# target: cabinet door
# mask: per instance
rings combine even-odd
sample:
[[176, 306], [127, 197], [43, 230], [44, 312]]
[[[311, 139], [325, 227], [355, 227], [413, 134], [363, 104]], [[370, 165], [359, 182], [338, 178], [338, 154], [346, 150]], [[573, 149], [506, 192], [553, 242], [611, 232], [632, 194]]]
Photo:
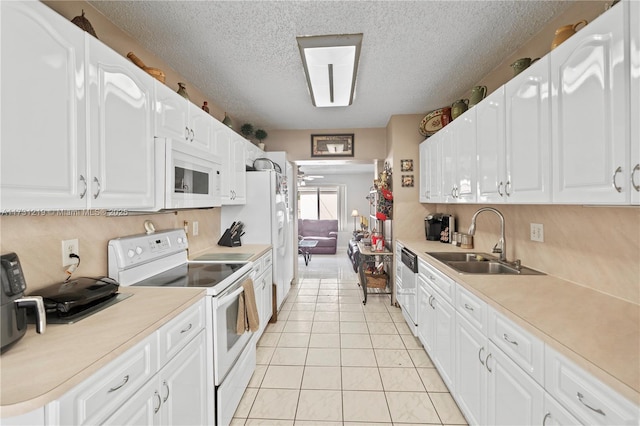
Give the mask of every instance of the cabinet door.
[[214, 148], [214, 118], [203, 110], [192, 103], [188, 102], [189, 126], [191, 135], [190, 140], [193, 146], [207, 152], [213, 152]]
[[84, 32], [40, 2], [4, 2], [0, 3], [1, 29], [1, 123], [1, 205], [4, 210], [17, 209], [80, 209], [86, 207], [87, 200], [85, 91], [84, 48]]
[[428, 197], [428, 180], [427, 176], [428, 166], [427, 162], [428, 160], [428, 140], [424, 140], [419, 146], [419, 200], [421, 203], [425, 203], [429, 202]]
[[435, 355], [434, 351], [435, 335], [435, 306], [431, 304], [432, 300], [432, 294], [426, 281], [419, 273], [418, 278], [417, 298], [418, 308], [418, 337], [428, 354], [433, 357]]
[[188, 118], [187, 113], [188, 107], [188, 103], [183, 97], [179, 95], [164, 84], [156, 80], [154, 83], [155, 97], [154, 120], [154, 136], [189, 142], [190, 130], [188, 126]]
[[143, 209], [153, 209], [155, 200], [154, 187], [154, 142], [151, 123], [151, 96], [153, 85], [152, 78], [98, 40], [89, 36], [88, 56], [90, 133], [90, 206], [96, 208], [107, 208], [111, 207]]
[[581, 423], [567, 410], [545, 391], [544, 396], [544, 415], [541, 424], [544, 426], [566, 426], [581, 425]]
[[516, 425], [526, 425], [539, 424], [543, 416], [543, 406], [544, 390], [493, 343], [489, 342], [489, 355], [486, 361], [486, 367], [489, 371], [488, 378], [487, 399], [487, 424], [511, 426]]
[[426, 171], [427, 187], [427, 198], [430, 203], [440, 202], [442, 199], [442, 185], [441, 178], [442, 174], [441, 161], [441, 143], [439, 133], [430, 138], [428, 142]]
[[155, 377], [151, 380], [129, 399], [110, 417], [102, 424], [108, 426], [124, 426], [135, 425], [139, 426], [146, 425], [157, 425], [161, 424], [161, 416], [160, 411], [162, 402], [160, 393], [157, 389], [157, 378]]
[[212, 424], [208, 421], [207, 410], [207, 390], [206, 339], [204, 330], [161, 370], [159, 390], [162, 400], [162, 423], [169, 425], [199, 425]]
[[506, 174], [505, 193], [508, 201], [522, 203], [548, 203], [551, 199], [551, 187], [550, 141], [551, 133], [550, 124], [549, 69], [549, 58], [545, 56], [506, 84]]
[[227, 205], [232, 204], [234, 180], [235, 176], [233, 172], [231, 141], [231, 135], [229, 130], [222, 129], [216, 132], [215, 139], [215, 153], [220, 156], [222, 160], [221, 167], [221, 200], [223, 205]]
[[455, 120], [456, 128], [452, 141], [455, 146], [456, 154], [456, 166], [455, 185], [456, 189], [455, 198], [456, 202], [468, 202], [472, 203], [476, 201], [477, 185], [477, 181], [476, 130], [476, 108], [471, 108]]
[[242, 138], [234, 135], [232, 139], [233, 162], [234, 184], [233, 188], [234, 192], [233, 204], [246, 204], [246, 177], [245, 154], [245, 148], [244, 143], [247, 141]]
[[504, 104], [505, 90], [503, 85], [475, 107], [477, 116], [477, 127], [478, 183], [478, 202], [496, 202], [500, 203], [504, 201], [504, 193], [506, 181], [504, 177], [505, 151], [505, 143]]
[[623, 7], [613, 7], [570, 38], [550, 53], [552, 92], [553, 201], [559, 203], [622, 204], [630, 202], [630, 188], [628, 164], [629, 152], [629, 138], [627, 116], [629, 89], [627, 81], [629, 58], [625, 55]]
[[487, 338], [468, 321], [457, 313], [456, 335], [455, 372], [456, 401], [470, 424], [485, 424], [486, 408], [486, 399], [487, 371], [485, 367], [485, 360], [488, 355], [487, 344]]
[[435, 320], [435, 337], [436, 345], [435, 356], [433, 360], [438, 369], [440, 375], [451, 392], [454, 392], [455, 356], [455, 311], [452, 306], [442, 299], [443, 298], [435, 292], [431, 303], [435, 306], [436, 317]]
[[458, 132], [457, 123], [453, 122], [438, 132], [438, 136], [441, 146], [441, 167], [442, 189], [442, 195], [441, 202], [450, 203], [455, 202], [457, 169], [457, 153], [454, 139], [454, 135]]
[[[635, 205], [640, 204], [640, 120], [636, 119], [640, 116], [640, 2], [635, 1], [631, 1], [627, 3], [630, 10], [630, 48], [631, 86], [631, 106], [630, 110], [631, 136], [631, 160], [630, 164], [632, 189], [631, 190], [631, 203]], [[626, 6], [625, 3], [619, 6]]]

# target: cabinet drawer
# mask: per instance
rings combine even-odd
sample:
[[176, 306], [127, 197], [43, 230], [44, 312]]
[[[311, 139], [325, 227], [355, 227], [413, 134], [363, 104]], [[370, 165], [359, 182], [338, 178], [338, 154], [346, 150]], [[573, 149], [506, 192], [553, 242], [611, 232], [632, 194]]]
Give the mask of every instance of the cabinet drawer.
[[547, 346], [545, 350], [546, 363], [545, 378], [545, 383], [547, 391], [583, 423], [595, 425], [637, 425], [639, 421], [639, 407], [625, 399], [607, 386], [554, 350]]
[[487, 307], [486, 303], [478, 298], [470, 292], [459, 285], [456, 285], [456, 311], [467, 320], [475, 327], [482, 332], [483, 335], [487, 336]]
[[160, 346], [160, 365], [163, 365], [174, 356], [194, 337], [205, 327], [205, 298], [203, 298], [160, 329], [158, 331]]
[[272, 253], [270, 250], [267, 254], [263, 255], [262, 259], [263, 267], [264, 270], [272, 266]]
[[262, 274], [263, 268], [263, 258], [261, 258], [253, 262], [252, 270], [252, 274], [254, 278], [254, 279]]
[[533, 336], [496, 311], [490, 310], [488, 316], [488, 330], [489, 332], [488, 337], [512, 359], [517, 364], [535, 380], [539, 383], [543, 385], [544, 373], [544, 343]]
[[423, 275], [426, 281], [432, 285], [452, 306], [454, 302], [455, 282], [450, 278], [422, 259], [418, 258], [418, 267], [419, 273]]
[[157, 335], [153, 334], [100, 370], [90, 378], [66, 394], [59, 400], [60, 406], [60, 424], [66, 424], [89, 425], [100, 424], [138, 390], [145, 383], [155, 374], [158, 368]]

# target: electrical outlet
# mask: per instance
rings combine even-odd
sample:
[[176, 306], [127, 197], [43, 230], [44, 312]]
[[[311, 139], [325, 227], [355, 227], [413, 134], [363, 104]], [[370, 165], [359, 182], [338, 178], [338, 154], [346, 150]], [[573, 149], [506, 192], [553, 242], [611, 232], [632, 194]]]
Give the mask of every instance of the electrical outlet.
[[62, 267], [67, 266], [78, 263], [75, 258], [71, 258], [68, 256], [72, 253], [79, 255], [79, 244], [78, 239], [74, 239], [70, 240], [62, 240]]
[[197, 236], [199, 233], [199, 223], [198, 221], [194, 221], [192, 225], [192, 234], [193, 236]]
[[542, 242], [544, 242], [544, 233], [543, 224], [531, 223], [530, 224], [530, 237], [531, 241]]

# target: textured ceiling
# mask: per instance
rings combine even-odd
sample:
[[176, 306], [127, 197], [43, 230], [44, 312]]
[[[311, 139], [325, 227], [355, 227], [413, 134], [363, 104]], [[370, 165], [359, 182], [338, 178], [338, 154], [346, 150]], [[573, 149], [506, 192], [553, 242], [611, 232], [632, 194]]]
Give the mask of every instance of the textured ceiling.
[[[89, 1], [105, 16], [166, 62], [234, 118], [237, 123], [249, 122], [266, 129], [328, 129], [385, 127], [392, 114], [420, 114], [449, 104], [467, 91], [506, 57], [534, 35], [550, 19], [569, 5], [567, 1]], [[354, 33], [364, 33], [354, 101], [350, 107], [316, 108], [311, 105], [295, 36]]]

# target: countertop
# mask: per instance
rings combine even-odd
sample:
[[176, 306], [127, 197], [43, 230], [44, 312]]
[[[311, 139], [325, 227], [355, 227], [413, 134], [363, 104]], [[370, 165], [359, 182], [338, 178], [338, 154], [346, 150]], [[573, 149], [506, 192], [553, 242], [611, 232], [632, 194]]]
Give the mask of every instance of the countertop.
[[202, 256], [211, 255], [212, 260], [215, 254], [253, 254], [248, 260], [250, 261], [254, 261], [258, 259], [270, 250], [271, 250], [272, 246], [267, 244], [248, 244], [236, 247], [230, 247], [215, 245], [201, 251], [194, 253], [189, 253], [189, 260], [193, 260]]
[[402, 244], [474, 294], [527, 330], [630, 400], [640, 405], [640, 306], [550, 275], [499, 276], [461, 274], [425, 253], [450, 251], [471, 252], [475, 250], [464, 250], [454, 246], [431, 241], [397, 240]]
[[48, 324], [44, 334], [36, 334], [34, 325], [29, 325], [26, 335], [0, 356], [0, 405], [2, 417], [10, 417], [27, 413], [57, 399], [161, 327], [205, 295], [204, 289], [184, 288], [150, 288], [122, 287], [119, 292], [132, 294], [132, 296], [74, 324]]

